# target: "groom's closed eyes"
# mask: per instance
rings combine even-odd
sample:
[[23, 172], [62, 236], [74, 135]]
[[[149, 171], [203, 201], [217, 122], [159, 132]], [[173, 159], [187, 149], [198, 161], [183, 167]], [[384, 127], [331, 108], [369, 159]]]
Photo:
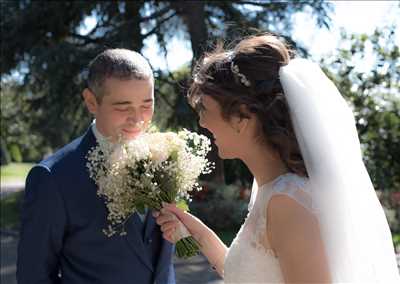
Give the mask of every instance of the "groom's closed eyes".
[[[123, 112], [132, 110], [134, 107], [131, 101], [119, 101], [121, 102], [116, 102], [112, 103], [112, 107], [113, 106], [115, 110]], [[149, 110], [153, 108], [153, 99], [145, 99], [147, 100], [143, 100], [141, 105], [140, 106], [141, 109], [144, 110]]]

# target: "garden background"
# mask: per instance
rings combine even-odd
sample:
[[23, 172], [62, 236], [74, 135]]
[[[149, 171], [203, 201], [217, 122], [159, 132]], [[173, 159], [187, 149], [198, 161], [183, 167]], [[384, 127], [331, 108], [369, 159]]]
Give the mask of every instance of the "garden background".
[[[399, 45], [400, 41], [399, 20], [392, 16], [400, 13], [400, 2], [391, 2], [385, 22], [364, 32], [354, 32], [346, 28], [339, 29], [335, 21], [336, 9], [346, 9], [345, 3], [329, 1], [91, 1], [48, 1], [1, 1], [1, 173], [0, 226], [1, 232], [18, 234], [20, 201], [25, 177], [31, 166], [84, 132], [92, 120], [82, 101], [81, 92], [85, 86], [86, 68], [90, 60], [106, 48], [129, 48], [143, 53], [152, 65], [156, 81], [155, 90], [156, 104], [154, 122], [161, 130], [176, 130], [184, 127], [208, 135], [207, 131], [199, 127], [196, 115], [186, 102], [185, 95], [189, 86], [192, 67], [203, 52], [209, 50], [219, 42], [228, 43], [242, 36], [268, 31], [281, 35], [300, 55], [318, 62], [336, 84], [353, 109], [359, 134], [364, 160], [388, 219], [396, 248], [400, 249], [400, 56]], [[221, 161], [214, 148], [209, 157], [217, 164], [213, 174], [202, 178], [203, 191], [194, 194], [191, 210], [215, 230], [229, 244], [247, 213], [247, 203], [250, 193], [252, 178], [249, 172], [241, 162], [235, 160]], [[368, 17], [362, 14], [365, 5], [384, 5], [371, 1], [357, 1], [358, 8], [352, 8], [354, 21]], [[315, 38], [327, 39], [323, 43]]]

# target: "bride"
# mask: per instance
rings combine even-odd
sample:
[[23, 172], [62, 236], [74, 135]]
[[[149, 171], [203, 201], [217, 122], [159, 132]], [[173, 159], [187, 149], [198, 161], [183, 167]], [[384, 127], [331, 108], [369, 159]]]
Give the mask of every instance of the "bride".
[[362, 160], [359, 142], [353, 116], [350, 109], [335, 87], [318, 66], [304, 59], [290, 59], [288, 48], [275, 36], [265, 34], [242, 39], [231, 51], [217, 50], [204, 56], [197, 68], [189, 94], [189, 102], [199, 113], [201, 126], [207, 129], [213, 134], [221, 159], [241, 159], [251, 171], [255, 178], [247, 217], [231, 246], [227, 248], [214, 232], [194, 216], [177, 208], [171, 204], [166, 204], [162, 210], [154, 213], [166, 239], [175, 243], [183, 234], [179, 233], [185, 227], [200, 244], [202, 252], [226, 283], [266, 283], [270, 282], [329, 283], [347, 282], [356, 283], [400, 283], [390, 231], [382, 209]]

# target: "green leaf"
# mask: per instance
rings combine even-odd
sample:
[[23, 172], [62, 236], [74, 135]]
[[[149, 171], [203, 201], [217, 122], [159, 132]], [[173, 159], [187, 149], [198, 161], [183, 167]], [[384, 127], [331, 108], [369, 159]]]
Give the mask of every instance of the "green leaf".
[[146, 206], [142, 203], [138, 203], [137, 205], [136, 203], [136, 209], [140, 214], [144, 214], [146, 213], [145, 210]]
[[179, 200], [176, 205], [179, 208], [185, 211], [189, 211], [189, 207], [186, 201], [184, 200]]

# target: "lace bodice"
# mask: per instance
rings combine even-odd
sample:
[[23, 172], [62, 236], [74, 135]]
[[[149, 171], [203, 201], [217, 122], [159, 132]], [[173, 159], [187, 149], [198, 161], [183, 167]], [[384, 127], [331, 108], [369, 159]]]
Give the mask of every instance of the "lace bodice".
[[292, 198], [309, 210], [313, 211], [313, 205], [307, 187], [307, 179], [301, 177], [290, 173], [280, 176], [271, 182], [263, 185], [258, 188], [256, 184], [253, 186], [251, 198], [249, 204], [249, 212], [246, 219], [236, 237], [233, 241], [229, 249], [225, 259], [224, 270], [224, 283], [276, 283], [284, 282], [278, 259], [268, 242], [266, 230], [267, 222], [267, 208], [270, 198], [276, 194], [284, 194]]

